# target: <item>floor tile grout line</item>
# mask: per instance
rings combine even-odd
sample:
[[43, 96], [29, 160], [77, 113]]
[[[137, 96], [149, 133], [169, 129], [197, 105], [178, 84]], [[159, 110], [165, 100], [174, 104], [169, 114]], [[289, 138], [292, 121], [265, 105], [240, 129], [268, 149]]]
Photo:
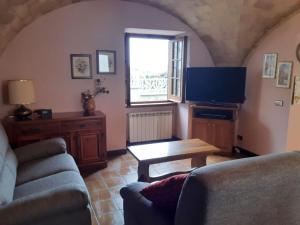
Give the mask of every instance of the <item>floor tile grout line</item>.
[[93, 211], [93, 215], [96, 220], [97, 224], [97, 225], [101, 225], [100, 224], [97, 213], [96, 212], [94, 208], [94, 204], [95, 203], [91, 202], [91, 210]]

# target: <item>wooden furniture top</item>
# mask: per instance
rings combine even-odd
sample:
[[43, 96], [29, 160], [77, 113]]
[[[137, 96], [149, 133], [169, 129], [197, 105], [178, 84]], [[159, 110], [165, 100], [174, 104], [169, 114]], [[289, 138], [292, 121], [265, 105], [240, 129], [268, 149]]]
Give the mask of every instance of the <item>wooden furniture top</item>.
[[234, 105], [227, 106], [223, 106], [203, 105], [201, 105], [193, 104], [189, 106], [192, 108], [207, 109], [216, 109], [223, 110], [236, 111], [240, 109], [240, 106], [238, 104]]
[[191, 157], [190, 158], [194, 157], [198, 155], [206, 155], [220, 152], [220, 149], [203, 141], [199, 139], [190, 139], [186, 140], [176, 141], [141, 145], [132, 146], [128, 147], [129, 150], [136, 159], [140, 162], [142, 161], [151, 163], [157, 163], [167, 161], [177, 160]]
[[54, 113], [52, 115], [52, 119], [42, 119], [37, 117], [37, 115], [35, 115], [29, 120], [16, 121], [14, 118], [7, 118], [6, 120], [7, 122], [11, 122], [24, 123], [24, 124], [28, 123], [41, 122], [53, 121], [57, 121], [78, 120], [87, 120], [100, 118], [104, 118], [105, 116], [106, 115], [99, 111], [96, 111], [94, 115], [89, 116], [85, 116], [84, 117], [83, 112], [72, 112]]

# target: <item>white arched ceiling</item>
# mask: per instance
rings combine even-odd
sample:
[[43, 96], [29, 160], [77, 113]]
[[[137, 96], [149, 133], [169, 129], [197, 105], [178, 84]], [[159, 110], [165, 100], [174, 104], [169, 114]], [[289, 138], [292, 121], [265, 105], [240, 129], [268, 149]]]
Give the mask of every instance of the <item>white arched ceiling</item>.
[[[241, 64], [254, 45], [266, 32], [283, 18], [296, 11], [300, 6], [300, 0], [123, 0], [128, 1], [137, 2], [154, 6], [171, 14], [183, 21], [196, 31], [207, 46], [216, 64], [217, 65], [236, 66]], [[42, 15], [64, 6], [75, 3], [89, 0], [0, 0], [0, 53], [4, 51], [9, 42], [27, 25]]]

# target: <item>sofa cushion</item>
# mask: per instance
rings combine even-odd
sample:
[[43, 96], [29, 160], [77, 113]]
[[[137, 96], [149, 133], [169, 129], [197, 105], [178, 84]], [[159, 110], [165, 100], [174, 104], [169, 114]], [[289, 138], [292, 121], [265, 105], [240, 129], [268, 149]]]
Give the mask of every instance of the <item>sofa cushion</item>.
[[18, 160], [20, 164], [28, 162], [34, 160], [43, 159], [41, 158], [46, 158], [59, 154], [66, 153], [66, 143], [63, 138], [53, 138], [49, 139], [43, 140], [22, 146], [14, 149], [14, 151]]
[[0, 172], [0, 206], [8, 203], [12, 201], [15, 186], [16, 178], [17, 164], [17, 160], [15, 155], [12, 150], [8, 150], [6, 153], [4, 162], [2, 170]]
[[65, 171], [75, 171], [79, 173], [78, 169], [73, 158], [73, 157], [68, 154], [60, 154], [51, 157], [32, 161], [23, 164], [19, 164], [16, 184], [19, 185], [23, 184], [30, 181], [54, 174]]
[[154, 206], [156, 206], [163, 210], [174, 213], [176, 210], [177, 205], [180, 194], [184, 183], [189, 174], [179, 174], [181, 175], [177, 175], [155, 182], [148, 186], [144, 188], [141, 192], [141, 194], [149, 200], [153, 202]]
[[88, 193], [84, 181], [79, 173], [74, 171], [65, 171], [63, 172], [57, 173], [49, 176], [40, 178], [23, 184], [16, 187], [14, 193], [14, 200], [32, 195], [34, 195], [45, 192], [46, 191], [50, 191], [57, 188], [66, 186], [71, 185], [81, 186], [85, 188], [87, 195]]
[[6, 151], [7, 153], [8, 149], [10, 149], [7, 136], [5, 131], [1, 123], [0, 124], [0, 173], [4, 165], [4, 160], [6, 156]]
[[[89, 210], [89, 202], [90, 202], [88, 192], [83, 180], [79, 173], [72, 171], [66, 171], [35, 180], [16, 187], [14, 195], [14, 200], [8, 205], [6, 207], [0, 208], [0, 224], [10, 225], [55, 224], [72, 224], [70, 220], [62, 219], [61, 221], [57, 218], [65, 216], [68, 217], [75, 215], [72, 213], [76, 212], [83, 213]], [[84, 218], [73, 224], [90, 224], [90, 218], [89, 211], [84, 216]], [[44, 223], [45, 219], [48, 223]]]

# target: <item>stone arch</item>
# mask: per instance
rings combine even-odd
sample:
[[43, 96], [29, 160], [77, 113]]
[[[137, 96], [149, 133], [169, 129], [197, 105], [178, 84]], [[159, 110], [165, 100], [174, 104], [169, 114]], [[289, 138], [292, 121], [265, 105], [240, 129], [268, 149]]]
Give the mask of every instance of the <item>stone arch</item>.
[[[136, 2], [153, 6], [166, 12], [171, 14], [187, 24], [195, 31], [207, 46], [216, 65], [236, 66], [241, 65], [253, 47], [264, 35], [269, 29], [273, 27], [285, 17], [300, 9], [300, 0], [250, 0], [246, 1], [242, 0], [228, 0], [222, 1], [214, 0], [210, 1], [204, 0], [137, 0], [121, 0], [123, 1]], [[0, 3], [0, 54], [4, 51], [9, 42], [26, 26], [41, 16], [54, 10], [68, 5], [89, 0], [2, 0]]]

